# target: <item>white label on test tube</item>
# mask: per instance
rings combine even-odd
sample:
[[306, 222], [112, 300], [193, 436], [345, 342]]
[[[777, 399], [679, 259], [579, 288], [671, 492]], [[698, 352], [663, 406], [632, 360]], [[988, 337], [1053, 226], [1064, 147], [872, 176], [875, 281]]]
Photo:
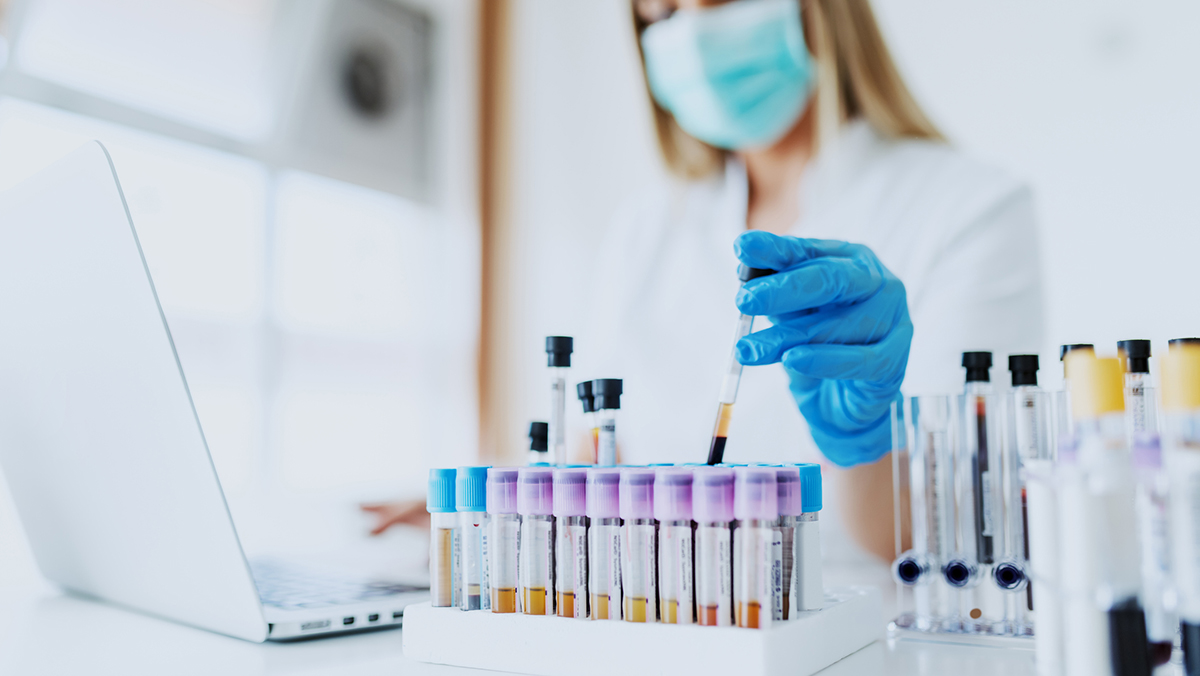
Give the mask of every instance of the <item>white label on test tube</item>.
[[609, 409], [602, 409], [598, 414], [600, 419], [598, 437], [597, 464], [601, 466], [614, 466], [616, 462], [616, 431], [615, 410]]
[[1037, 614], [1036, 626], [1035, 657], [1037, 671], [1040, 676], [1056, 676], [1063, 672], [1063, 658], [1062, 595], [1058, 584], [1059, 566], [1059, 548], [1057, 500], [1053, 483], [1053, 461], [1046, 459], [1026, 459], [1025, 464], [1027, 509], [1028, 513], [1029, 565], [1034, 606]]
[[818, 512], [811, 512], [800, 515], [795, 534], [795, 551], [798, 597], [798, 611], [820, 610], [823, 606], [824, 599], [823, 576], [821, 558]]
[[735, 578], [734, 599], [738, 626], [749, 628], [768, 628], [773, 620], [774, 597], [772, 585], [772, 575], [775, 551], [774, 547], [776, 532], [766, 521], [741, 521], [733, 534], [735, 556], [734, 567]]
[[662, 622], [674, 624], [694, 624], [693, 605], [693, 569], [692, 565], [693, 549], [693, 535], [690, 523], [684, 522], [660, 523], [659, 538], [659, 550], [658, 585], [660, 597], [660, 613]]
[[565, 464], [567, 460], [566, 448], [565, 417], [566, 395], [566, 368], [559, 368], [551, 367], [551, 413], [548, 428], [550, 463], [557, 465]]
[[772, 528], [771, 553], [771, 573], [770, 580], [772, 604], [772, 619], [776, 621], [783, 621], [783, 600], [785, 592], [783, 585], [783, 539], [781, 531], [777, 528]]
[[622, 582], [624, 601], [623, 617], [626, 621], [652, 623], [657, 622], [657, 602], [655, 541], [656, 527], [652, 520], [632, 519], [626, 521], [622, 531], [623, 535], [621, 544], [622, 560]]

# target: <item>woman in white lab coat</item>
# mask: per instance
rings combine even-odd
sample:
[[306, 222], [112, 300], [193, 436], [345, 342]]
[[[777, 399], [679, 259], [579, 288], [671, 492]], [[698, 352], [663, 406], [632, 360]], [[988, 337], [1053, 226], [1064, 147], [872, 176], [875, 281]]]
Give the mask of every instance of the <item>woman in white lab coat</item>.
[[[581, 353], [603, 354], [594, 376], [625, 378], [619, 435], [624, 462], [701, 461], [706, 455], [737, 309], [771, 318], [737, 346], [745, 368], [725, 457], [730, 462], [822, 460], [825, 467], [825, 529], [846, 530], [859, 545], [885, 559], [893, 554], [889, 408], [901, 393], [953, 393], [962, 388], [961, 351], [990, 349], [998, 355], [995, 379], [1001, 381], [1004, 355], [1037, 351], [1041, 344], [1041, 287], [1035, 219], [1029, 190], [1006, 174], [964, 156], [945, 141], [905, 88], [879, 32], [867, 0], [633, 0], [634, 23], [645, 67], [660, 149], [671, 176], [621, 208], [597, 262], [596, 327], [577, 341]], [[424, 516], [421, 504], [374, 505], [382, 528]], [[738, 263], [781, 271], [739, 287], [735, 272]], [[836, 559], [847, 538], [826, 538], [827, 554]]]
[[[626, 378], [620, 433], [624, 462], [701, 461], [705, 456], [737, 309], [770, 317], [776, 326], [737, 346], [745, 368], [725, 457], [728, 462], [824, 460], [828, 510], [822, 520], [839, 522], [863, 548], [887, 559], [893, 552], [888, 410], [903, 384], [905, 393], [953, 393], [962, 389], [961, 351], [992, 350], [997, 356], [994, 381], [1005, 380], [1005, 355], [1038, 351], [1041, 344], [1041, 290], [1035, 217], [1029, 189], [1002, 172], [967, 158], [945, 141], [906, 89], [879, 33], [868, 0], [633, 0], [634, 20], [647, 76], [658, 140], [670, 177], [621, 209], [601, 255], [595, 330], [581, 339], [579, 349], [605, 353], [601, 375]], [[735, 271], [738, 263], [787, 271], [751, 282], [740, 293]]]

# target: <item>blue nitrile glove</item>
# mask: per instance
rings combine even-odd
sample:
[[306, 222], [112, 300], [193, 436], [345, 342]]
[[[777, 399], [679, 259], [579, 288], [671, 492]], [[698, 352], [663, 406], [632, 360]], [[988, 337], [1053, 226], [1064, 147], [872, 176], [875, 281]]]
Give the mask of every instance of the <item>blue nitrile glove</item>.
[[735, 301], [741, 313], [767, 316], [775, 326], [749, 334], [736, 344], [738, 359], [747, 366], [782, 362], [791, 382], [790, 388], [820, 450], [832, 462], [843, 467], [872, 462], [886, 454], [891, 447], [890, 404], [898, 398], [907, 363], [913, 330], [908, 311], [904, 284], [885, 267], [867, 246], [837, 241], [778, 236], [758, 231], [745, 232], [735, 242], [735, 254], [745, 266], [773, 269], [779, 273], [745, 282]]

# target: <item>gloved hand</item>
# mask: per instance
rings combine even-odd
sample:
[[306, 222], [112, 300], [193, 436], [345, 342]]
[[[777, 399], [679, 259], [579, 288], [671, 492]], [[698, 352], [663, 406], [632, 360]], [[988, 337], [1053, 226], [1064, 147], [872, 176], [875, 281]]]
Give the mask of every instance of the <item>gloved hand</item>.
[[913, 329], [908, 313], [905, 287], [866, 246], [838, 241], [783, 237], [759, 231], [744, 232], [735, 242], [735, 254], [744, 265], [781, 271], [745, 283], [735, 301], [741, 313], [767, 316], [775, 326], [749, 334], [736, 344], [738, 359], [747, 366], [781, 362], [790, 378], [790, 389], [821, 451], [832, 463], [845, 467], [875, 461], [891, 449], [890, 403], [897, 400], [906, 369]]

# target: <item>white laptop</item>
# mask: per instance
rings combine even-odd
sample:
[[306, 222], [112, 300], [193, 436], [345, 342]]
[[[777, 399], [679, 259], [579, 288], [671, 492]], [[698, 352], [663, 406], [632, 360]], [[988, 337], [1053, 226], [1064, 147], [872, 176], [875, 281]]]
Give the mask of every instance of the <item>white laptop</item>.
[[279, 640], [399, 625], [405, 605], [428, 598], [426, 589], [370, 579], [324, 578], [278, 563], [250, 566], [243, 553], [140, 244], [110, 157], [100, 142], [90, 143], [0, 197], [0, 462], [40, 569], [47, 578], [70, 591], [187, 624], [252, 641]]

